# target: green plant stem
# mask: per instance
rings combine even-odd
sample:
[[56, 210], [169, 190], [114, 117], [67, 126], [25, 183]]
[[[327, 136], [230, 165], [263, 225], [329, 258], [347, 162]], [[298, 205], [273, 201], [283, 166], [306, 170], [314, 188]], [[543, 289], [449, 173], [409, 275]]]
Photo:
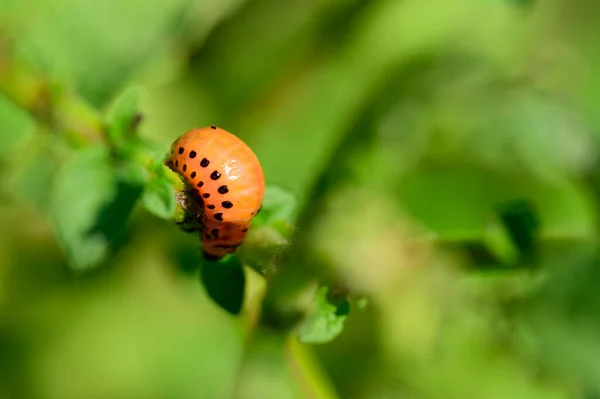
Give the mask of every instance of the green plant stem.
[[335, 399], [339, 397], [336, 392], [331, 382], [308, 346], [299, 343], [295, 336], [287, 336], [286, 347], [289, 356], [293, 374], [308, 398], [321, 399]]

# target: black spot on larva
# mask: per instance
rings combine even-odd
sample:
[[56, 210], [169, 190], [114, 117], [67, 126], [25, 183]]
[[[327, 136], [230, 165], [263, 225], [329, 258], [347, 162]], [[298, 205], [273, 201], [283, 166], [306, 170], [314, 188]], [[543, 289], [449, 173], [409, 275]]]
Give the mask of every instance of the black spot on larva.
[[193, 171], [190, 176], [193, 180], [196, 176], [196, 173], [197, 172]]
[[262, 204], [256, 213], [257, 215], [261, 212], [262, 208]]
[[233, 204], [229, 201], [223, 201], [222, 204], [223, 208], [224, 208], [228, 209], [233, 207]]
[[214, 170], [210, 176], [211, 179], [214, 180], [218, 180], [221, 176], [221, 174], [217, 171], [215, 169], [215, 172]]
[[215, 205], [209, 204], [208, 203], [207, 208], [212, 210], [215, 209]]
[[197, 191], [193, 191], [192, 193], [192, 197], [197, 205], [202, 206], [204, 202]]
[[227, 186], [225, 185], [218, 187], [218, 192], [221, 194], [225, 194], [229, 192], [229, 190]]
[[178, 151], [178, 152], [180, 155], [184, 153], [184, 148], [182, 147], [180, 147]]
[[215, 229], [212, 229], [211, 234], [216, 238], [218, 238], [219, 234], [219, 230], [217, 228], [213, 228]]
[[215, 125], [211, 125], [211, 129], [212, 129], [216, 130], [216, 126]]
[[187, 170], [187, 166], [185, 163], [183, 166], [183, 171], [185, 172]]
[[210, 197], [210, 193], [205, 193], [201, 195], [203, 196], [201, 197], [205, 198], [205, 199]]
[[245, 228], [241, 230], [243, 231], [241, 232], [245, 233], [249, 230], [246, 228]]
[[194, 151], [191, 151], [189, 155], [190, 158], [192, 159], [196, 157], [197, 155], [198, 154]]
[[201, 181], [197, 183], [197, 187], [199, 187], [199, 188], [203, 186], [205, 184], [203, 183], [205, 182]]
[[205, 234], [205, 238], [207, 239], [211, 239], [211, 236], [209, 234]]
[[221, 213], [215, 213], [214, 215], [214, 219], [218, 221], [223, 221], [223, 214]]
[[175, 166], [178, 167], [179, 165], [178, 160], [175, 161]]
[[208, 159], [204, 158], [203, 158], [200, 163], [201, 167], [205, 168], [206, 166], [207, 168], [210, 162]]

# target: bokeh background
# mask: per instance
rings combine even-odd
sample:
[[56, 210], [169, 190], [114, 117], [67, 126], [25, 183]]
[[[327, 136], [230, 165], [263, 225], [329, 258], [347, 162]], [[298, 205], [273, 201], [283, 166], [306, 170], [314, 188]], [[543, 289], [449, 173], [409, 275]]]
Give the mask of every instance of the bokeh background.
[[[129, 0], [0, 0], [0, 398], [66, 399], [71, 398], [404, 398], [417, 399], [600, 398], [600, 257], [598, 251], [600, 91], [600, 5], [590, 0]], [[171, 214], [173, 193], [152, 176], [173, 140], [189, 129], [212, 124], [233, 132], [249, 144], [261, 160], [269, 187], [264, 219], [242, 249], [245, 281], [235, 270], [216, 287], [205, 282], [209, 267], [200, 258], [198, 239], [176, 227]], [[239, 294], [240, 280], [246, 286], [242, 313], [234, 316], [219, 306], [211, 289], [225, 302]], [[121, 121], [139, 113], [133, 128]], [[108, 130], [110, 140], [94, 140]]]

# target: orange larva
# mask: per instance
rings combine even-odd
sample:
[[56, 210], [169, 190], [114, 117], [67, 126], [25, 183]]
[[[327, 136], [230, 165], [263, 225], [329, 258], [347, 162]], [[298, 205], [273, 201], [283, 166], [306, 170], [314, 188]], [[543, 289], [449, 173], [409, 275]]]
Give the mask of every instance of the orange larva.
[[201, 232], [204, 253], [207, 258], [217, 259], [234, 252], [243, 241], [254, 217], [260, 210], [263, 198], [265, 185], [263, 171], [259, 161], [254, 153], [244, 142], [234, 135], [213, 125], [213, 126], [189, 131], [177, 139], [172, 146], [167, 165], [184, 179], [203, 211], [198, 217], [203, 228]]

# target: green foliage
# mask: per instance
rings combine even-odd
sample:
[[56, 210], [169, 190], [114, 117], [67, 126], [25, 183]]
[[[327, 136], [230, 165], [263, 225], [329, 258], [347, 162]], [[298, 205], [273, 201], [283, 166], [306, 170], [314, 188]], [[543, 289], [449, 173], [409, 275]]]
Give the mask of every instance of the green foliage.
[[277, 185], [267, 184], [265, 191], [261, 210], [253, 221], [253, 226], [260, 227], [266, 225], [280, 225], [285, 224], [294, 226], [297, 215], [297, 204], [293, 193]]
[[113, 146], [118, 150], [123, 151], [126, 144], [132, 142], [132, 138], [135, 134], [142, 117], [140, 106], [142, 91], [141, 87], [127, 87], [124, 91], [117, 96], [111, 104], [106, 114], [106, 119], [108, 139]]
[[158, 176], [150, 179], [146, 184], [142, 199], [145, 207], [149, 212], [156, 216], [167, 220], [173, 218], [176, 206], [175, 201], [174, 192], [171, 181], [163, 177]]
[[111, 238], [101, 231], [95, 229], [102, 209], [117, 198], [117, 183], [110, 165], [109, 155], [105, 148], [93, 147], [75, 153], [61, 168], [56, 177], [56, 181], [49, 198], [50, 202], [50, 211], [60, 239], [75, 270], [83, 271], [92, 268], [105, 259], [108, 254]]
[[[5, 1], [0, 7], [0, 223], [0, 338], [0, 397], [53, 399], [90, 397], [329, 398], [592, 398], [600, 395], [597, 335], [600, 328], [598, 291], [600, 204], [599, 88], [598, 5], [590, 0], [560, 1], [398, 0], [347, 1], [215, 0], [104, 1], [94, 5], [72, 0]], [[163, 164], [172, 141], [187, 129], [216, 124], [245, 140], [259, 157], [268, 182], [262, 207], [238, 252], [219, 261], [202, 260], [198, 221], [188, 219], [182, 181]]]
[[47, 150], [52, 147], [49, 138], [39, 139], [22, 149], [32, 156], [31, 161], [22, 165], [22, 169], [15, 172], [16, 177], [13, 177], [11, 189], [13, 193], [27, 203], [31, 204], [42, 213], [47, 214], [51, 206], [49, 196], [61, 164], [55, 153]]
[[316, 295], [314, 307], [302, 324], [298, 332], [298, 337], [301, 342], [308, 343], [326, 343], [332, 340], [343, 331], [343, 327], [349, 312], [349, 303], [345, 301], [338, 305], [331, 303], [328, 295], [329, 289], [326, 287], [321, 287], [318, 291]]
[[3, 159], [13, 151], [17, 150], [23, 143], [26, 139], [32, 137], [35, 127], [34, 123], [23, 110], [20, 109], [0, 94], [0, 159]]
[[218, 262], [204, 262], [201, 267], [201, 278], [208, 295], [221, 307], [227, 311], [235, 315], [239, 314], [243, 305], [245, 289], [245, 276], [243, 268], [237, 257], [229, 256]]
[[244, 243], [239, 252], [244, 262], [262, 275], [271, 275], [279, 269], [282, 258], [288, 250], [295, 231], [294, 226], [298, 208], [293, 193], [277, 185], [267, 185], [261, 210], [254, 219], [250, 230]]

